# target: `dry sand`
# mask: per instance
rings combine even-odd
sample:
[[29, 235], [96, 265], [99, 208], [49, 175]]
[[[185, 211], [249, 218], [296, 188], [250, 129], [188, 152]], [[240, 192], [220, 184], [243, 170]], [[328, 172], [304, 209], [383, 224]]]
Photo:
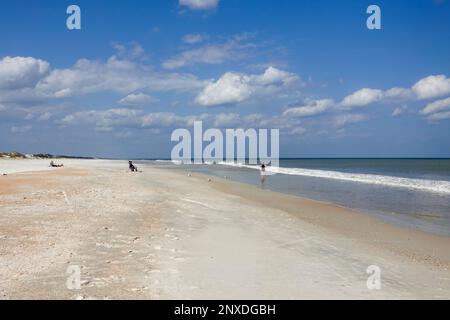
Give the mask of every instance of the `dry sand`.
[[[0, 176], [0, 299], [319, 299], [450, 299], [450, 238], [391, 226], [362, 214], [332, 205], [266, 191], [250, 186], [200, 175], [190, 175], [177, 171], [146, 167], [143, 173], [133, 174], [126, 171], [127, 163], [110, 161], [66, 161], [67, 167], [43, 172], [19, 173]], [[381, 290], [368, 290], [366, 268], [376, 264], [381, 270]], [[69, 290], [66, 285], [69, 266], [79, 266], [81, 273], [81, 290]], [[18, 159], [10, 167], [24, 166]]]

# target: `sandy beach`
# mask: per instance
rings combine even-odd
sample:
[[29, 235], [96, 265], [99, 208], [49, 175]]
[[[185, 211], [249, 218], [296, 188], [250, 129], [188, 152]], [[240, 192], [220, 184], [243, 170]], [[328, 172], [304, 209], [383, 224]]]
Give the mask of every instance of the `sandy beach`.
[[[139, 174], [128, 173], [126, 161], [86, 160], [64, 160], [66, 168], [50, 169], [44, 160], [0, 160], [0, 182], [0, 299], [450, 299], [450, 238], [390, 225], [363, 214], [333, 205], [273, 192], [215, 177], [147, 166]], [[378, 266], [381, 271], [381, 289], [372, 291], [367, 286], [368, 266]], [[68, 269], [74, 266], [81, 269], [81, 289], [67, 287]]]

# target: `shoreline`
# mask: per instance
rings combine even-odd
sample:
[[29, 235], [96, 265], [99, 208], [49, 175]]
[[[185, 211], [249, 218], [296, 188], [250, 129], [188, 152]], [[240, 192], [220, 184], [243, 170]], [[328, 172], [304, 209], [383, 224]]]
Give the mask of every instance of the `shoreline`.
[[[308, 172], [304, 177], [301, 173], [295, 174], [281, 173], [267, 178], [265, 189], [280, 193], [330, 204], [368, 215], [389, 224], [443, 236], [450, 236], [450, 219], [448, 211], [449, 207], [448, 197], [439, 192], [418, 191], [408, 187], [381, 187], [376, 183], [372, 184], [363, 182], [332, 179], [318, 175], [309, 176]], [[258, 171], [254, 168], [227, 166], [188, 166], [183, 170], [227, 179], [258, 187], [260, 186]], [[447, 180], [441, 180], [442, 184], [450, 184]], [[377, 174], [376, 177], [389, 177]], [[426, 180], [422, 183], [439, 180]], [[293, 170], [301, 170], [298, 168], [289, 168]], [[326, 173], [335, 171], [322, 171]]]
[[[286, 212], [308, 223], [322, 227], [341, 235], [350, 236], [354, 241], [362, 240], [373, 245], [391, 242], [393, 246], [397, 242], [407, 246], [407, 251], [414, 252], [411, 256], [404, 252], [393, 250], [406, 256], [415, 257], [415, 259], [430, 262], [434, 261], [428, 252], [436, 253], [436, 263], [450, 266], [450, 237], [420, 230], [392, 224], [354, 209], [332, 203], [274, 191], [261, 189], [253, 185], [225, 179], [200, 173], [190, 173], [194, 176], [215, 177], [212, 186], [218, 190], [241, 197], [256, 204], [265, 206]], [[420, 249], [420, 255], [416, 256], [417, 245], [416, 240], [426, 247]], [[361, 227], [360, 229], [348, 224], [349, 219]], [[365, 236], [370, 233], [370, 240]]]
[[[363, 214], [329, 204], [261, 189], [244, 184], [211, 176], [148, 166], [139, 174], [130, 174], [122, 161], [101, 162], [97, 167], [92, 162], [80, 161], [69, 168], [48, 171], [21, 173], [0, 177], [0, 251], [0, 299], [29, 298], [88, 299], [312, 299], [449, 299], [450, 238], [438, 236], [393, 226]], [[72, 292], [65, 287], [67, 265], [81, 265], [83, 278], [81, 290]], [[368, 290], [366, 267], [377, 264], [382, 270], [382, 290]]]
[[[416, 241], [412, 238], [417, 237], [416, 240], [427, 244], [427, 251], [434, 252], [439, 247], [438, 260], [444, 260], [450, 267], [450, 250], [445, 250], [446, 248], [436, 244], [436, 239], [448, 239], [447, 248], [450, 248], [450, 237], [444, 235], [438, 234], [388, 222], [373, 216], [368, 213], [333, 203], [276, 191], [263, 189], [251, 184], [223, 178], [205, 173], [193, 172], [187, 170], [183, 170], [184, 173], [200, 179], [213, 179], [212, 184], [214, 188], [220, 191], [242, 197], [258, 205], [262, 205], [287, 212], [309, 223], [323, 227], [335, 232], [339, 233], [343, 230], [350, 232], [360, 239], [365, 232], [360, 232], [356, 229], [347, 231], [348, 227], [339, 217], [328, 215], [315, 216], [316, 212], [309, 214], [303, 211], [300, 214], [296, 208], [298, 206], [320, 206], [322, 211], [327, 210], [335, 211], [340, 215], [345, 215], [345, 220], [357, 220], [366, 225], [370, 225], [372, 229], [371, 234], [375, 237], [374, 242], [383, 242], [384, 232], [388, 229], [393, 232], [397, 232], [401, 235], [401, 239], [393, 239], [391, 235], [391, 241], [397, 241], [414, 246], [411, 242]], [[107, 164], [115, 163], [117, 167], [124, 167], [125, 160], [85, 159], [54, 159], [57, 160], [67, 160], [75, 165], [80, 164], [84, 165], [89, 161], [97, 167]], [[37, 171], [16, 171], [11, 174], [27, 173], [32, 174], [37, 174], [53, 169], [51, 168], [47, 168]], [[24, 161], [28, 160], [44, 162], [48, 159], [8, 159], [5, 161]], [[167, 170], [173, 173], [180, 173], [169, 168], [151, 167], [155, 169]], [[430, 261], [430, 256], [423, 252], [422, 257], [423, 261]], [[272, 200], [276, 198], [276, 204]], [[263, 196], [268, 195], [268, 199]], [[409, 247], [413, 251], [414, 247]]]

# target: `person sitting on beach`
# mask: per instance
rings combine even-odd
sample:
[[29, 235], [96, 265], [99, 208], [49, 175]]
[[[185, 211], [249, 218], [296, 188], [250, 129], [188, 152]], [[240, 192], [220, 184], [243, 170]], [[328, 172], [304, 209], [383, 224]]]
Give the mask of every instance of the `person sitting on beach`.
[[130, 171], [134, 172], [138, 172], [138, 170], [136, 166], [131, 162], [133, 161], [129, 161], [129, 167]]
[[64, 164], [60, 164], [60, 165], [54, 163], [53, 159], [50, 163], [50, 167], [57, 168], [64, 167]]

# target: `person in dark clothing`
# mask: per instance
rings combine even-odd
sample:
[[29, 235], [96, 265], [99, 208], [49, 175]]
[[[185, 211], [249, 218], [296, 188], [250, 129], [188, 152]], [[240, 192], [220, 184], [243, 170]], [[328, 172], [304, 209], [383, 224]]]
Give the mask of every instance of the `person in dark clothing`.
[[138, 170], [136, 166], [131, 162], [133, 161], [129, 161], [129, 167], [130, 171], [135, 172], [139, 171]]
[[55, 164], [53, 160], [50, 162], [50, 167], [56, 168], [60, 168], [65, 166], [62, 164]]

